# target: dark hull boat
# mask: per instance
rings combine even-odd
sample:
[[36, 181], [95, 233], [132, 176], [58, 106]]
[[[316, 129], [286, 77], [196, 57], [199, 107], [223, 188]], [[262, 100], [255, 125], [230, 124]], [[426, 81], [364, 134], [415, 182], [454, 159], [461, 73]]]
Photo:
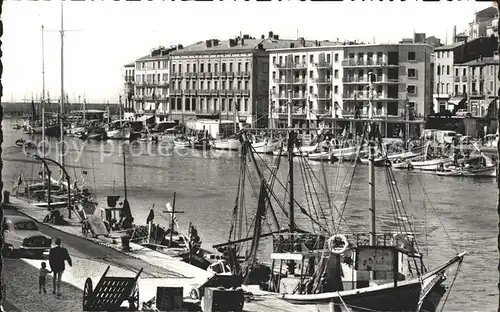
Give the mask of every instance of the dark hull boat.
[[[59, 137], [60, 135], [60, 125], [56, 124], [52, 124], [54, 125], [45, 126], [45, 135], [51, 137]], [[39, 127], [33, 127], [33, 133], [36, 134], [42, 134], [42, 126], [37, 126]]]

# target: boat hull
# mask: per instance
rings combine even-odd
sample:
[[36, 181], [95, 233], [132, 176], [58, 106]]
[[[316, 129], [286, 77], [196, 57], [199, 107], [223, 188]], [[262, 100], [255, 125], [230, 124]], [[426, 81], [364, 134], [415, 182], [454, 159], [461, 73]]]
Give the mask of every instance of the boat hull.
[[132, 132], [130, 128], [123, 128], [121, 129], [111, 130], [106, 132], [106, 134], [109, 139], [118, 140], [129, 140], [131, 137], [131, 132]]
[[254, 149], [256, 153], [263, 154], [269, 154], [273, 153], [276, 148], [276, 143], [269, 142], [269, 143], [264, 142], [260, 142], [258, 143], [253, 143], [252, 146]]
[[437, 170], [436, 173], [439, 176], [458, 176], [471, 177], [475, 176], [479, 177], [483, 176], [484, 177], [492, 177], [496, 176], [496, 167], [494, 166], [489, 166], [491, 167], [487, 167], [478, 169], [445, 169], [441, 171]]
[[231, 139], [227, 140], [217, 140], [213, 142], [213, 146], [215, 149], [232, 150], [239, 150], [240, 146], [240, 141], [235, 139]]
[[[60, 136], [60, 125], [56, 124], [48, 126], [45, 126], [45, 135], [51, 137], [56, 137]], [[31, 129], [33, 134], [42, 134], [42, 126], [38, 126], [40, 127], [34, 127]]]
[[359, 289], [318, 294], [306, 294], [302, 295], [282, 294], [277, 297], [293, 304], [308, 305], [315, 305], [321, 312], [331, 311], [331, 302], [340, 307], [344, 307], [341, 301], [341, 298], [352, 311], [396, 311], [400, 312], [407, 311], [417, 311], [420, 296], [421, 286], [419, 280], [414, 280], [407, 282], [403, 282], [395, 288], [391, 283], [390, 287], [384, 287], [378, 286]]

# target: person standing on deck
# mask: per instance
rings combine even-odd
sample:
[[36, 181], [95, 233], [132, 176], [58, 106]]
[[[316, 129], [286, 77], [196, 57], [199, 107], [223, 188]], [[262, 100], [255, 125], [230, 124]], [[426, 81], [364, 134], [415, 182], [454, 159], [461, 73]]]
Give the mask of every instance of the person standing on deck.
[[72, 265], [72, 261], [66, 248], [61, 247], [61, 239], [57, 238], [55, 241], [56, 246], [50, 250], [49, 257], [49, 263], [54, 276], [53, 279], [53, 294], [56, 294], [56, 288], [57, 290], [57, 295], [61, 297], [61, 283], [62, 275], [65, 269], [65, 262], [66, 260], [71, 267]]

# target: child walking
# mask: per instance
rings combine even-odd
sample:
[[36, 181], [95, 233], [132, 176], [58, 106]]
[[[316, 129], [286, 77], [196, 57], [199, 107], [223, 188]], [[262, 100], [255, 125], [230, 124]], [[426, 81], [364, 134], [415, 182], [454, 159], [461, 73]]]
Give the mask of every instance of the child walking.
[[46, 278], [48, 273], [52, 273], [52, 271], [48, 270], [46, 267], [46, 263], [42, 261], [39, 276], [39, 294], [41, 294], [43, 288], [44, 295], [45, 294], [47, 293], [46, 288]]

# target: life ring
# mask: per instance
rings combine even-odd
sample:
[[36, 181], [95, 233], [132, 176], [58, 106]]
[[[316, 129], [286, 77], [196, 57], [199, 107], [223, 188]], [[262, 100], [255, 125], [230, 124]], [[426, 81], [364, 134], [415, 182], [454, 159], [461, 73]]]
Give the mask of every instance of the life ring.
[[[347, 250], [349, 244], [347, 239], [345, 235], [340, 234], [336, 234], [329, 238], [327, 244], [329, 251], [334, 254], [339, 255], [343, 253]], [[339, 241], [343, 244], [340, 248], [338, 247]]]

